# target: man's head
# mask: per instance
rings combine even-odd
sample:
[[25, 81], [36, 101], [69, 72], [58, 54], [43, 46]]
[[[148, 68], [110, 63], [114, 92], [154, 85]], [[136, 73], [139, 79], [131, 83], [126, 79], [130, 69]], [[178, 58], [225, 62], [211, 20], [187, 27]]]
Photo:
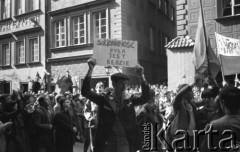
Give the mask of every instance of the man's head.
[[128, 86], [129, 78], [127, 75], [120, 73], [115, 73], [117, 74], [113, 74], [111, 77], [113, 87], [115, 92], [122, 93], [126, 90], [127, 86]]
[[64, 110], [70, 109], [71, 105], [71, 101], [68, 99], [64, 97], [61, 97], [59, 102], [60, 104], [61, 109]]
[[221, 91], [220, 96], [221, 106], [223, 110], [226, 113], [227, 112], [231, 114], [235, 114], [239, 111], [240, 107], [240, 101], [239, 103], [240, 95], [240, 90], [237, 88], [230, 86], [225, 88]]
[[98, 93], [99, 94], [104, 92], [104, 83], [100, 81], [100, 82], [97, 83], [95, 89], [97, 94]]
[[214, 106], [214, 95], [211, 89], [206, 89], [202, 92], [201, 97], [203, 101], [204, 105], [204, 106], [210, 108]]
[[46, 108], [48, 108], [49, 104], [50, 104], [49, 99], [49, 97], [44, 95], [40, 95], [42, 96], [39, 96], [37, 100], [40, 106], [42, 106]]

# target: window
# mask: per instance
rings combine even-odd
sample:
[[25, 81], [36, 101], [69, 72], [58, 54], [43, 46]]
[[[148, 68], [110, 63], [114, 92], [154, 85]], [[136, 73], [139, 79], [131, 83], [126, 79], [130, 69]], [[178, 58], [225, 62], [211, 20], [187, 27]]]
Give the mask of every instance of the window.
[[29, 4], [28, 2], [28, 11], [31, 11], [39, 9], [39, 0], [28, 0]]
[[3, 19], [10, 18], [10, 7], [11, 9], [10, 5], [11, 7], [10, 0], [0, 0], [0, 19]]
[[163, 42], [164, 40], [163, 45], [164, 43], [163, 48], [163, 52], [164, 50], [163, 54], [166, 55], [166, 50], [165, 46], [167, 45], [169, 40], [167, 36], [162, 36], [164, 37]]
[[25, 63], [25, 50], [24, 41], [18, 41], [16, 44], [16, 48], [17, 58], [17, 62], [18, 64]]
[[97, 38], [107, 38], [108, 31], [106, 30], [108, 29], [107, 26], [107, 14], [105, 9], [104, 11], [96, 12], [93, 14], [94, 22], [94, 36]]
[[31, 62], [39, 62], [39, 39], [37, 38], [31, 38], [33, 39], [29, 39], [29, 45], [30, 59]]
[[73, 22], [73, 28], [72, 32], [73, 30], [72, 36], [73, 34], [73, 44], [76, 45], [81, 44], [85, 44], [86, 42], [86, 22], [85, 15], [79, 15], [81, 16], [77, 16], [72, 18]]
[[240, 0], [222, 0], [222, 9], [223, 13], [222, 11], [222, 16], [232, 16], [240, 14]]
[[162, 0], [158, 0], [158, 8], [161, 9], [162, 9]]
[[161, 55], [162, 53], [162, 42], [161, 44], [162, 40], [162, 34], [160, 30], [158, 34], [158, 38], [157, 42], [158, 48], [160, 52]]
[[66, 25], [65, 20], [58, 20], [60, 21], [55, 21], [54, 25], [55, 29], [54, 28], [55, 32], [55, 47], [62, 47], [66, 46]]
[[17, 0], [19, 1], [15, 1], [17, 6], [16, 13], [18, 15], [25, 13], [25, 0]]
[[153, 51], [155, 50], [155, 38], [154, 34], [155, 34], [154, 30], [151, 26], [150, 29], [150, 50]]
[[10, 45], [8, 44], [3, 44], [2, 47], [2, 55], [3, 53], [2, 57], [4, 58], [2, 58], [3, 64], [2, 62], [3, 66], [9, 66], [10, 64]]
[[164, 3], [164, 12], [167, 16], [169, 13], [168, 0], [165, 0]]
[[15, 1], [16, 3], [16, 15], [20, 15], [28, 12], [36, 10], [40, 8], [39, 5], [39, 3], [40, 5], [39, 0], [17, 0]]
[[171, 6], [171, 21], [175, 22], [175, 11], [174, 7]]

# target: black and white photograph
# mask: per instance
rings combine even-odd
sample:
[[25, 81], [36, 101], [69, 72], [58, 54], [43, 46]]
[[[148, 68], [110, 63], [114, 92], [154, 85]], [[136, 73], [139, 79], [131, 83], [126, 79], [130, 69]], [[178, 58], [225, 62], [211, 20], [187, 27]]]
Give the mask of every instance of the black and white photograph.
[[0, 152], [188, 152], [225, 152], [240, 152], [240, 0], [0, 0]]

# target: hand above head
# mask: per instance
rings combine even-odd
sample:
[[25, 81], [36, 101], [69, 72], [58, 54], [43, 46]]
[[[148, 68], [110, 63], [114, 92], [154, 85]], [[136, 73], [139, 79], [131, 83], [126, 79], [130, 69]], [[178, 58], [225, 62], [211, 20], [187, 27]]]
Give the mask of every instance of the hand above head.
[[96, 59], [95, 58], [91, 58], [87, 61], [89, 68], [89, 69], [93, 69], [95, 67], [96, 63]]
[[77, 128], [75, 127], [73, 127], [73, 132], [76, 133], [77, 132]]
[[136, 73], [138, 76], [142, 76], [144, 73], [144, 69], [141, 65], [137, 64], [139, 65], [136, 65]]
[[140, 82], [147, 81], [145, 79], [144, 72], [144, 68], [140, 65], [138, 64], [136, 67], [136, 73], [140, 80]]

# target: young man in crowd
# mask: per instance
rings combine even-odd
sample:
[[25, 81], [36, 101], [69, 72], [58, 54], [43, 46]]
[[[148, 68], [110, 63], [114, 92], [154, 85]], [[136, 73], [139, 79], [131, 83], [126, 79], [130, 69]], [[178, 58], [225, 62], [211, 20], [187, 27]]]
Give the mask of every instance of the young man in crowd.
[[103, 96], [91, 91], [90, 85], [92, 73], [95, 65], [96, 65], [96, 59], [92, 58], [88, 60], [89, 70], [83, 82], [82, 90], [81, 91], [82, 95], [98, 105], [98, 124], [95, 142], [94, 143], [94, 152], [134, 152], [141, 149], [141, 140], [136, 119], [135, 111], [134, 106], [143, 104], [147, 102], [150, 98], [150, 89], [148, 84], [145, 79], [144, 75], [144, 71], [143, 67], [139, 66], [136, 67], [136, 71], [141, 83], [142, 91], [142, 95], [139, 97], [131, 96], [130, 98], [126, 98], [126, 91], [129, 77], [124, 74], [120, 73], [114, 74], [111, 77], [113, 87], [113, 91], [111, 94]]
[[[93, 145], [92, 145], [95, 140], [95, 137], [97, 125], [97, 108], [98, 108], [96, 104], [94, 103], [89, 100], [85, 103], [84, 110], [84, 116], [87, 121], [85, 125], [85, 137], [84, 148], [84, 152], [87, 152], [90, 144], [90, 148], [93, 149]], [[101, 95], [104, 91], [104, 86], [103, 82], [98, 82], [96, 85], [95, 89], [97, 94]]]
[[240, 112], [239, 114], [240, 106], [240, 101], [239, 103], [240, 95], [240, 90], [237, 88], [229, 86], [223, 89], [220, 94], [220, 101], [221, 107], [222, 109], [225, 114], [224, 116], [218, 119], [211, 122], [210, 123], [210, 124], [206, 126], [205, 132], [209, 132], [205, 135], [205, 138], [202, 144], [201, 151], [201, 152], [216, 151], [233, 151], [237, 150], [236, 147], [237, 145], [239, 150], [240, 136], [239, 137], [240, 132]]

